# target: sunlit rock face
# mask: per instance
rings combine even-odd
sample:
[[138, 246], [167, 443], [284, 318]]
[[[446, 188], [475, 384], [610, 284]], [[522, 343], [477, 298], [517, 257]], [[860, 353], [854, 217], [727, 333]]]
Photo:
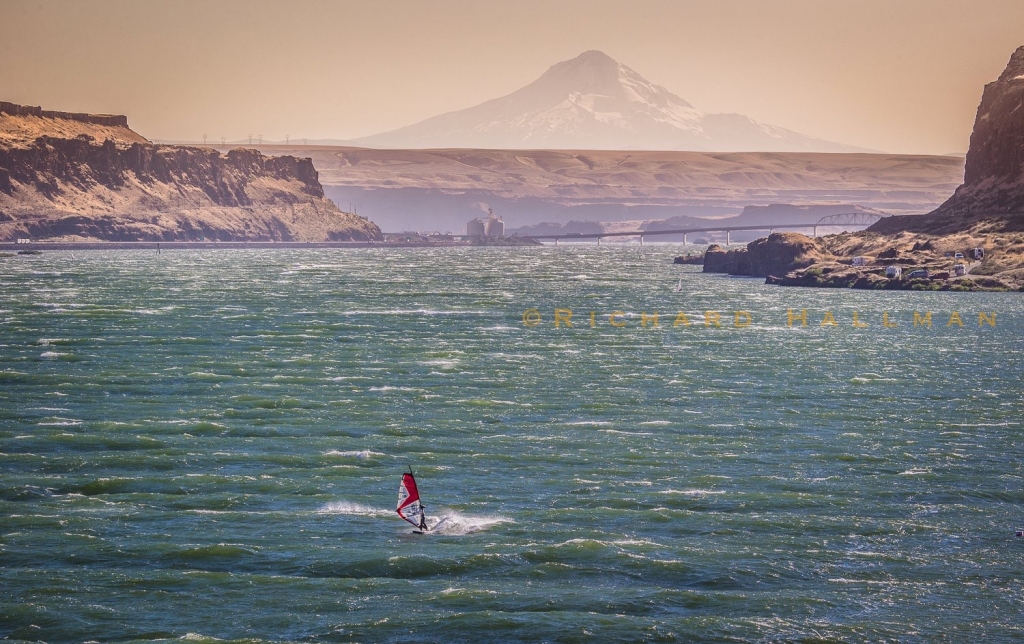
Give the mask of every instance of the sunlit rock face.
[[380, 229], [366, 219], [342, 212], [326, 198], [311, 159], [286, 156], [268, 157], [256, 150], [234, 149], [225, 154], [206, 147], [155, 145], [128, 128], [125, 116], [64, 113], [0, 102], [0, 239], [26, 238], [82, 238], [119, 241], [152, 240], [252, 240], [313, 241], [381, 239]]

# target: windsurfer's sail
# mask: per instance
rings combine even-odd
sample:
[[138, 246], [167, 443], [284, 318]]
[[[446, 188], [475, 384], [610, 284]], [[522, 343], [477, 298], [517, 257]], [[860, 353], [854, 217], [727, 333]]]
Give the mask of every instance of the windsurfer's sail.
[[423, 530], [427, 529], [423, 506], [420, 501], [420, 497], [413, 473], [403, 473], [399, 491], [396, 511], [401, 518], [407, 521], [419, 529]]

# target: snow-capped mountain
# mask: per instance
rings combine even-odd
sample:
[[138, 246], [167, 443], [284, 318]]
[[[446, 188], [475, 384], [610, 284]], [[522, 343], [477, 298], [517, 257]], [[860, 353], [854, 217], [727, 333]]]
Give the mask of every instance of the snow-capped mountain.
[[534, 82], [511, 94], [462, 110], [443, 114], [403, 128], [355, 140], [357, 144], [372, 147], [403, 148], [567, 149], [852, 152], [866, 150], [807, 136], [779, 127], [763, 124], [740, 114], [706, 114], [661, 86], [655, 85], [633, 70], [599, 51], [587, 51], [575, 58], [555, 65]]

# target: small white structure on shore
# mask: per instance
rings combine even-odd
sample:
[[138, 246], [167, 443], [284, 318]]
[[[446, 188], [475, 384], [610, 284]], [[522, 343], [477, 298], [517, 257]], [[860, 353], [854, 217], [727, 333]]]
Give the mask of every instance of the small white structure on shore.
[[957, 276], [963, 276], [967, 274], [967, 266], [962, 263], [958, 263], [954, 265], [954, 274]]
[[867, 258], [863, 256], [855, 256], [852, 260], [852, 266], [865, 266], [867, 263]]
[[895, 265], [891, 265], [886, 268], [886, 277], [892, 279], [901, 279], [902, 275], [902, 267]]

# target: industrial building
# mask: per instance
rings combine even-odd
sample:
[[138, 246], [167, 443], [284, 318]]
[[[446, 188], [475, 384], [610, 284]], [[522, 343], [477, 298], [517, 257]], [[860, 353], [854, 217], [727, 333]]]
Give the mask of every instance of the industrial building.
[[467, 222], [466, 233], [467, 237], [504, 237], [504, 223], [500, 216], [495, 215], [491, 209], [488, 209], [488, 216], [486, 221], [476, 218]]

